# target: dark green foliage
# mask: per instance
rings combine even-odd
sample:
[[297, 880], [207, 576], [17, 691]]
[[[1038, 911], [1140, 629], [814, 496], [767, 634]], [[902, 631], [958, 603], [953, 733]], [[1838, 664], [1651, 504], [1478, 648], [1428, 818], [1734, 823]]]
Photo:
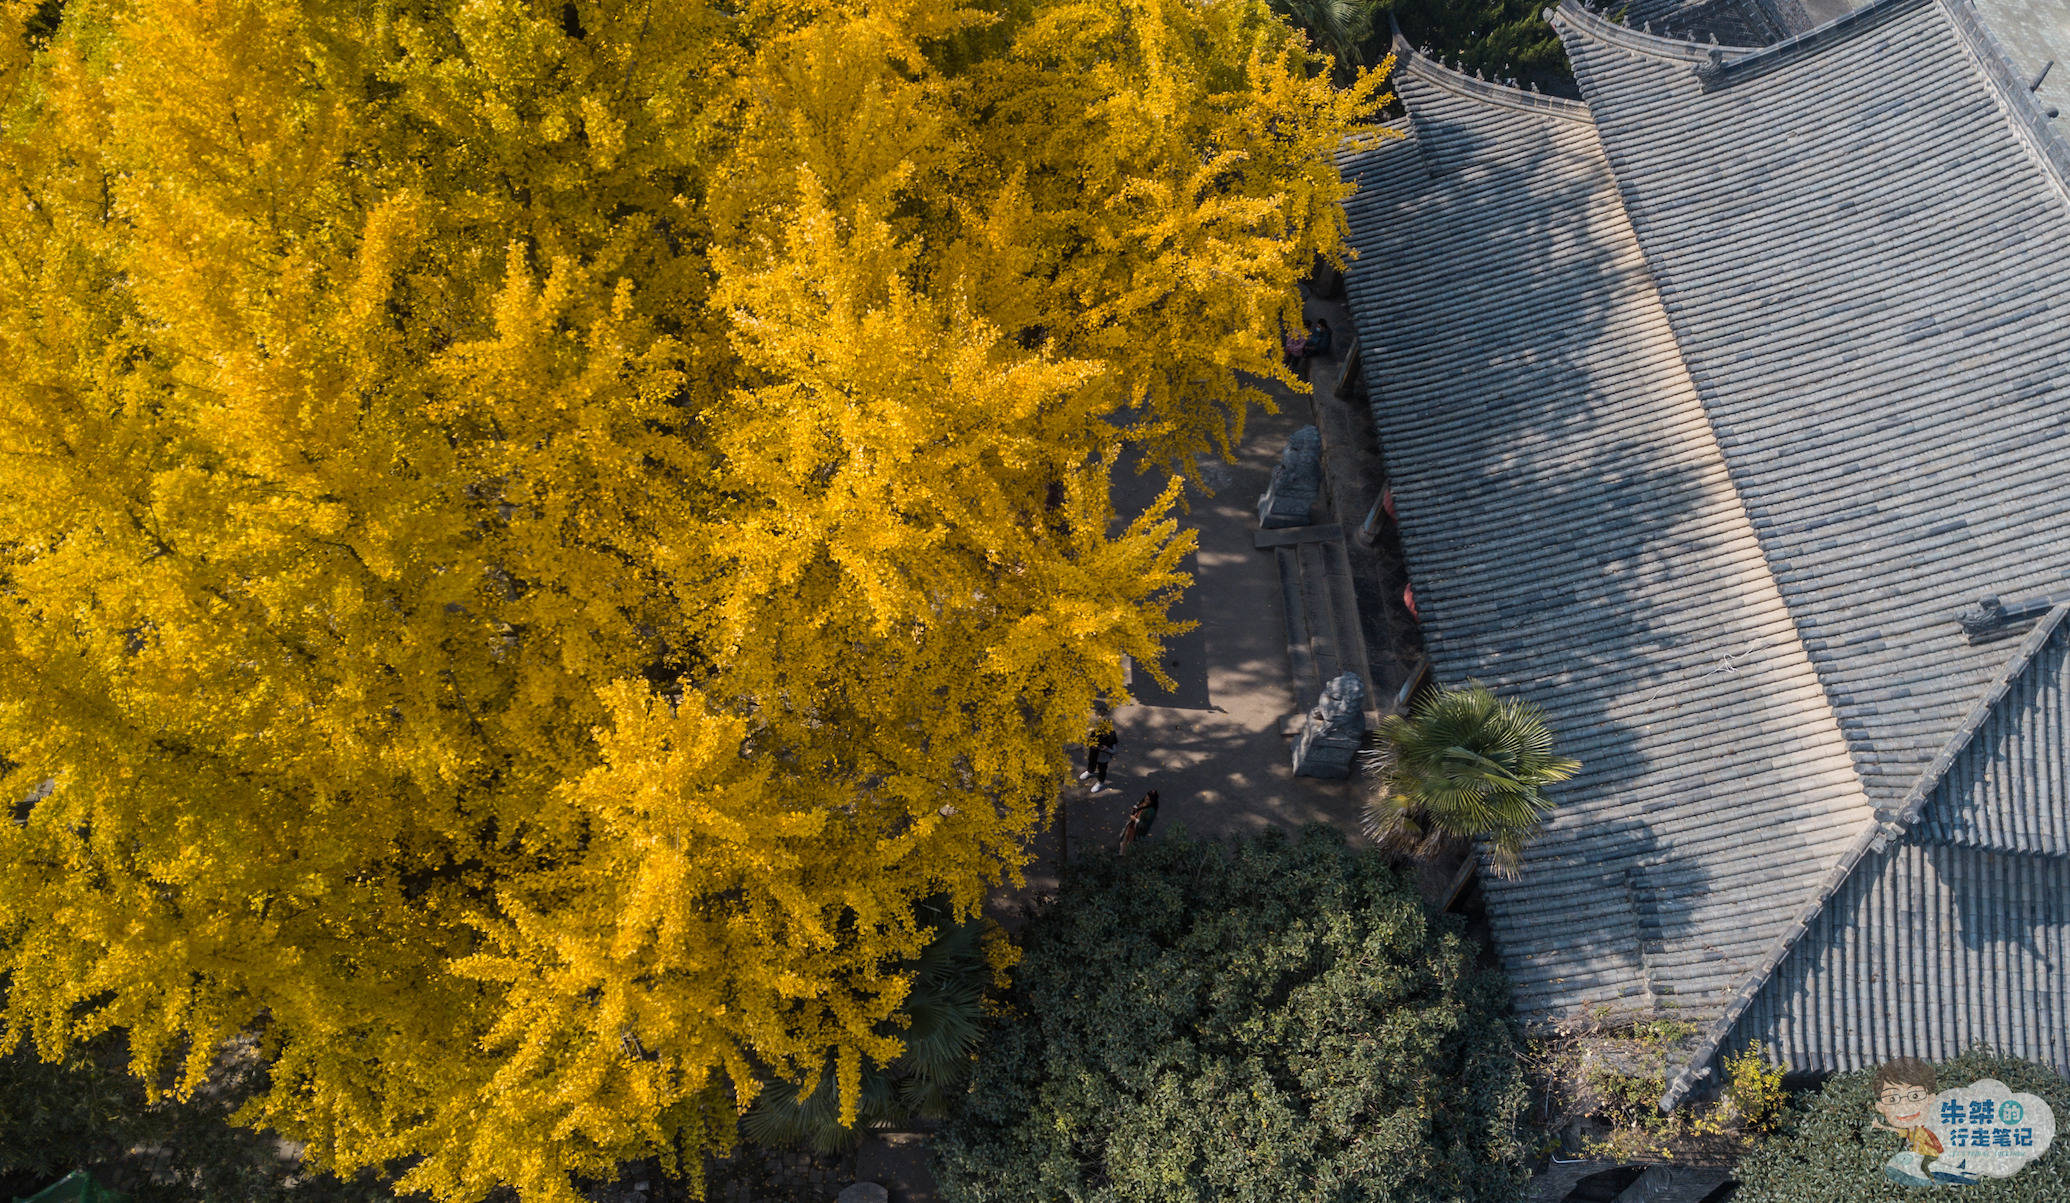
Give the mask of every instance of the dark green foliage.
[[799, 1088], [782, 1080], [767, 1082], [756, 1106], [742, 1119], [744, 1138], [761, 1146], [806, 1148], [820, 1154], [854, 1148], [870, 1123], [942, 1118], [968, 1077], [979, 1037], [985, 985], [990, 973], [982, 948], [985, 920], [956, 924], [938, 899], [919, 908], [940, 933], [909, 967], [915, 979], [902, 1010], [910, 1024], [897, 1032], [907, 1051], [889, 1066], [879, 1068], [865, 1061], [857, 1125], [849, 1128], [839, 1124], [838, 1094], [829, 1069], [804, 1103], [798, 1103]]
[[127, 1073], [122, 1041], [107, 1037], [54, 1065], [41, 1061], [27, 1042], [0, 1059], [0, 1199], [32, 1194], [77, 1168], [88, 1169], [100, 1184], [121, 1190], [135, 1203], [374, 1203], [398, 1199], [370, 1175], [350, 1183], [306, 1169], [282, 1151], [272, 1135], [231, 1126], [226, 1117], [254, 1087], [255, 1066], [248, 1062], [229, 1063], [194, 1100], [146, 1106], [141, 1083]]
[[[1579, 97], [1566, 56], [1554, 30], [1541, 15], [1551, 0], [1394, 0], [1393, 13], [1407, 39], [1414, 45], [1436, 52], [1442, 59], [1487, 76], [1514, 79], [1519, 85], [1535, 84], [1542, 90], [1571, 97]], [[1385, 17], [1379, 22], [1382, 36], [1388, 36]]]
[[1296, 28], [1306, 31], [1317, 48], [1331, 55], [1338, 65], [1337, 79], [1341, 84], [1350, 82], [1353, 68], [1375, 66], [1386, 54], [1388, 38], [1384, 6], [1379, 0], [1271, 0], [1271, 7]]
[[26, 1043], [0, 1059], [0, 1182], [13, 1184], [16, 1193], [27, 1195], [82, 1165], [109, 1160], [121, 1154], [140, 1131], [143, 1108], [141, 1086], [114, 1067], [100, 1068], [82, 1051], [61, 1064], [44, 1064]]
[[62, 20], [65, 0], [40, 0], [24, 21], [24, 35], [31, 46], [40, 48], [48, 45], [55, 34]]
[[74, 1170], [40, 1192], [18, 1203], [128, 1203], [127, 1196], [101, 1185], [84, 1171]]
[[[1781, 1133], [1760, 1142], [1741, 1162], [1736, 1172], [1742, 1183], [1733, 1203], [1911, 1203], [1943, 1192], [1893, 1183], [1884, 1178], [1883, 1165], [1901, 1146], [1895, 1134], [1873, 1127], [1871, 1069], [1830, 1078], [1823, 1089], [1802, 1099], [1783, 1116]], [[2070, 1198], [2070, 1142], [2063, 1131], [2070, 1116], [2070, 1083], [2047, 1068], [1976, 1052], [1937, 1066], [1939, 1089], [1952, 1089], [1989, 1077], [2046, 1099], [2057, 1120], [2058, 1134], [2048, 1153], [2006, 1180], [1987, 1179], [1946, 1196], [1967, 1203], [2057, 1203]]]
[[1277, 831], [1242, 843], [1192, 843], [1179, 828], [1125, 860], [1095, 857], [1076, 863], [1061, 898], [1026, 927], [1006, 1017], [989, 1028], [969, 1094], [936, 1146], [943, 1195], [956, 1203], [1410, 1201], [1453, 1203], [1518, 1198], [1524, 1178], [1517, 1125], [1526, 1101], [1501, 979], [1480, 969], [1454, 918], [1435, 919], [1380, 856], [1349, 850], [1336, 830], [1312, 826], [1292, 842]]
[[1514, 877], [1523, 845], [1538, 831], [1553, 805], [1540, 791], [1573, 776], [1580, 762], [1552, 755], [1553, 736], [1540, 709], [1518, 698], [1501, 698], [1475, 681], [1434, 691], [1417, 703], [1411, 716], [1389, 715], [1367, 737], [1359, 759], [1368, 781], [1367, 830], [1383, 839], [1476, 838], [1485, 841], [1494, 869]]
[[1339, 62], [1339, 75], [1348, 81], [1348, 65], [1376, 67], [1391, 50], [1391, 15], [1409, 42], [1454, 66], [1570, 98], [1580, 95], [1558, 36], [1541, 15], [1551, 0], [1271, 0], [1271, 7]]

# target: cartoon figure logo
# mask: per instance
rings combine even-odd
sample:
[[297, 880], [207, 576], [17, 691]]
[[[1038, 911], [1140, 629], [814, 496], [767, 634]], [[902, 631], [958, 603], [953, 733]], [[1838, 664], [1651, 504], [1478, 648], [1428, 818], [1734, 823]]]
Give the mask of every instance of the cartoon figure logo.
[[1880, 1068], [1873, 1079], [1875, 1127], [1902, 1135], [1906, 1145], [1884, 1165], [1886, 1178], [1910, 1186], [1967, 1185], [1986, 1177], [2005, 1179], [2045, 1152], [2054, 1135], [2053, 1115], [2046, 1102], [2034, 1094], [2018, 1093], [1996, 1079], [1983, 1079], [1962, 1088], [1936, 1093], [1936, 1075], [1930, 1064], [1911, 1058], [1898, 1058]]
[[1904, 1136], [1907, 1146], [1885, 1163], [1885, 1176], [1896, 1183], [1928, 1187], [1935, 1184], [1922, 1164], [1927, 1157], [1938, 1157], [1945, 1148], [1929, 1127], [1936, 1086], [1936, 1073], [1928, 1063], [1912, 1058], [1898, 1058], [1879, 1068], [1871, 1084], [1876, 1098], [1872, 1104], [1881, 1116], [1873, 1126]]

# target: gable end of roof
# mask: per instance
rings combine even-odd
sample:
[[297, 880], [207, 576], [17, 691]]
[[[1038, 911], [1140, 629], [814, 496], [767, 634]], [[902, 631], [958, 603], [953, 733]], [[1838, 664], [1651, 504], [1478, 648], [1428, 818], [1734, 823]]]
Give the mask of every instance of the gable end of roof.
[[1918, 820], [1930, 795], [1939, 785], [1958, 756], [1965, 749], [1999, 703], [2070, 612], [2070, 603], [2058, 604], [2024, 636], [2004, 668], [1911, 787], [1884, 820], [1872, 850], [1880, 852]]
[[1825, 23], [1768, 46], [1726, 58], [1717, 53], [1708, 54], [1709, 62], [1701, 65], [1697, 73], [1707, 91], [1731, 85], [1809, 56], [1830, 45], [1848, 40], [1893, 18], [1934, 3], [1938, 0], [1872, 0], [1872, 2]]
[[1918, 818], [1926, 800], [2005, 695], [2070, 612], [2070, 603], [2059, 604], [2023, 638], [1994, 680], [1898, 804], [1887, 810], [1881, 808], [1822, 882], [1814, 898], [1733, 997], [1722, 1014], [1707, 1027], [1683, 1067], [1671, 1081], [1659, 1104], [1662, 1111], [1673, 1109], [1710, 1071], [1710, 1066], [1741, 1017], [1796, 944], [1869, 854], [1882, 852]]
[[2035, 91], [2020, 75], [1999, 41], [1986, 27], [1968, 0], [1938, 0], [1959, 40], [1977, 63], [2017, 136], [2042, 167], [2043, 171], [2066, 206], [2070, 206], [2070, 147], [2051, 133], [2047, 116]]
[[1629, 29], [1586, 7], [1580, 0], [1562, 0], [1558, 7], [1546, 10], [1545, 18], [1562, 32], [1585, 36], [1604, 44], [1659, 59], [1689, 63], [1704, 92], [1730, 87], [1800, 60], [1923, 7], [1938, 7], [1992, 92], [2014, 132], [2041, 167], [2066, 205], [2070, 205], [2070, 146], [2052, 134], [2042, 103], [1968, 0], [1876, 0], [1814, 28], [1763, 48], [1745, 48], [1702, 45]]

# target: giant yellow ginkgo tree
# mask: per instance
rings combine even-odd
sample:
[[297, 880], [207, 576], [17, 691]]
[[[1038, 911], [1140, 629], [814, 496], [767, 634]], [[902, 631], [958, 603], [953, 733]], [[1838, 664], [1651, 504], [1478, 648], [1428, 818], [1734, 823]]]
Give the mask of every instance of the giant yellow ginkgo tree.
[[0, 831], [0, 952], [6, 1036], [49, 1052], [119, 1027], [148, 1080], [191, 1090], [228, 1039], [256, 1038], [272, 1083], [244, 1115], [304, 1143], [319, 1165], [408, 1165], [404, 1186], [474, 1200], [501, 1183], [545, 1201], [629, 1158], [723, 1148], [758, 1077], [857, 1079], [863, 1060], [892, 1057], [903, 961], [928, 939], [913, 904], [941, 894], [964, 916], [1017, 867], [1095, 695], [1120, 695], [1119, 652], [1154, 665], [1189, 544], [1163, 505], [1119, 521], [1106, 482], [1128, 452], [1181, 469], [1239, 438], [1297, 275], [1344, 236], [1333, 153], [1373, 109], [1375, 83], [1342, 92], [1260, 0], [751, 0], [677, 3], [349, 0], [0, 0], [0, 789], [21, 802]]

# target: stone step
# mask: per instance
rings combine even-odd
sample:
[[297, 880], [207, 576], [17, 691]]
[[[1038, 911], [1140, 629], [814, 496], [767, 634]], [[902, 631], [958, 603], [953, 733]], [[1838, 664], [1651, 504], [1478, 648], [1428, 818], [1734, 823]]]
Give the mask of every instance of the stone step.
[[1304, 528], [1311, 531], [1329, 530], [1329, 537], [1306, 539], [1273, 548], [1280, 576], [1284, 619], [1295, 711], [1289, 718], [1290, 729], [1298, 730], [1303, 717], [1317, 702], [1325, 684], [1347, 670], [1356, 674], [1365, 688], [1365, 705], [1370, 722], [1378, 717], [1380, 701], [1375, 694], [1358, 616], [1355, 589], [1340, 531], [1335, 526]]
[[1322, 543], [1308, 542], [1297, 545], [1300, 573], [1300, 587], [1315, 665], [1316, 689], [1296, 701], [1305, 707], [1314, 705], [1321, 686], [1345, 671], [1340, 636], [1329, 579], [1328, 561]]
[[1287, 546], [1303, 542], [1342, 538], [1341, 526], [1335, 522], [1317, 525], [1258, 530], [1254, 537], [1254, 546], [1260, 549]]
[[1376, 718], [1383, 701], [1376, 694], [1359, 615], [1356, 587], [1352, 575], [1348, 551], [1340, 538], [1320, 544], [1326, 562], [1328, 590], [1342, 670], [1356, 673], [1364, 689], [1365, 707], [1370, 720]]
[[1307, 603], [1302, 591], [1302, 574], [1296, 545], [1274, 548], [1282, 590], [1285, 631], [1297, 714], [1312, 704], [1320, 689], [1320, 680], [1317, 675], [1307, 614]]

